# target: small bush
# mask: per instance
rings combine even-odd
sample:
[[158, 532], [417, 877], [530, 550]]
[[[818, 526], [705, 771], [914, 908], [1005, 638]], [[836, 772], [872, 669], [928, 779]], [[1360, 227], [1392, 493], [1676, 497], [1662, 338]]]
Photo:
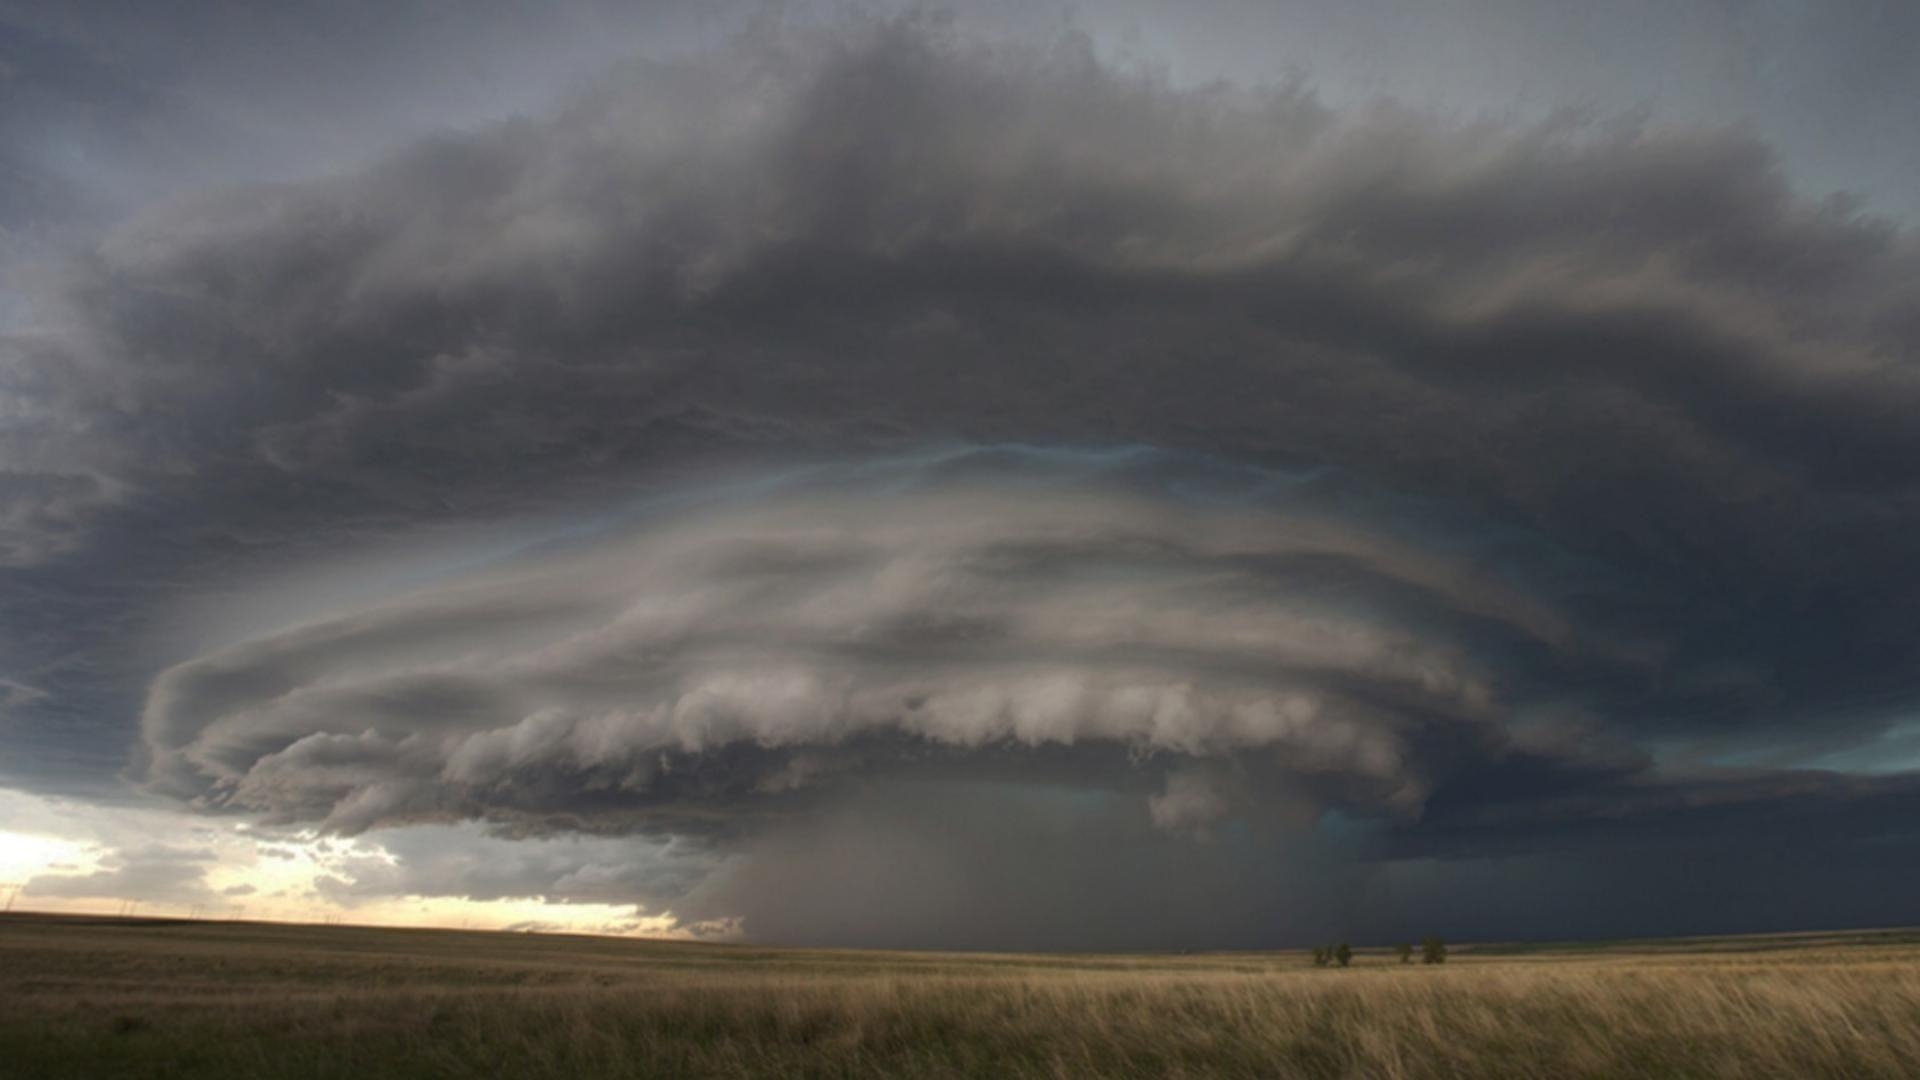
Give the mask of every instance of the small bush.
[[1411, 962], [1413, 947], [1411, 943], [1402, 943], [1395, 946], [1395, 952], [1398, 957], [1400, 962], [1404, 964]]
[[1437, 938], [1429, 936], [1422, 940], [1422, 963], [1427, 964], [1440, 964], [1445, 962], [1447, 957], [1447, 948], [1444, 942]]
[[1350, 966], [1353, 952], [1349, 944], [1343, 942], [1335, 947], [1333, 955], [1338, 965], [1343, 968]]
[[1325, 946], [1315, 946], [1312, 951], [1312, 962], [1315, 967], [1325, 967], [1329, 964], [1330, 952]]

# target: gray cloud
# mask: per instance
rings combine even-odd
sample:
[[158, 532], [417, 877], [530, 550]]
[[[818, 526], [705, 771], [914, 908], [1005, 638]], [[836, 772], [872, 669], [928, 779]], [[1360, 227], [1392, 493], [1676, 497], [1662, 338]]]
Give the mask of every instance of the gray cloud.
[[1344, 930], [1341, 912], [1366, 892], [1369, 872], [1352, 844], [1260, 823], [1222, 831], [1212, 844], [1155, 829], [1136, 799], [1116, 799], [1093, 788], [1030, 781], [918, 777], [874, 784], [815, 814], [781, 822], [758, 836], [674, 907], [685, 918], [721, 913], [743, 918], [746, 934], [764, 940], [817, 944], [1061, 950], [1232, 947]]
[[[14, 561], [59, 549], [67, 522], [187, 471], [216, 486], [310, 476], [313, 492], [416, 513], [453, 492], [482, 501], [504, 463], [516, 489], [713, 444], [832, 443], [929, 433], [1139, 439], [1264, 455], [1335, 457], [1428, 481], [1442, 464], [1453, 487], [1547, 511], [1538, 471], [1518, 475], [1499, 447], [1550, 453], [1563, 432], [1624, 442], [1614, 473], [1671, 460], [1670, 498], [1716, 491], [1757, 513], [1808, 481], [1904, 479], [1912, 375], [1886, 359], [1912, 344], [1913, 243], [1885, 225], [1794, 200], [1760, 145], [1733, 135], [1551, 124], [1524, 131], [1439, 125], [1415, 112], [1332, 113], [1304, 93], [1185, 92], [1099, 64], [1070, 38], [1050, 50], [989, 49], [886, 23], [836, 36], [780, 35], [708, 63], [645, 63], [552, 119], [431, 142], [337, 181], [232, 192], [158, 213], [115, 234], [63, 289], [76, 337], [15, 343], [22, 398], [48, 419], [9, 458], [61, 460], [64, 472], [32, 471], [12, 492]], [[90, 423], [85, 441], [56, 430], [77, 414]], [[274, 372], [251, 389], [229, 372]]]
[[205, 880], [207, 865], [216, 859], [212, 852], [152, 846], [146, 848], [117, 851], [104, 860], [101, 868], [87, 873], [43, 873], [28, 879], [21, 892], [28, 897], [128, 900], [152, 904], [186, 904], [207, 902], [213, 895]]
[[315, 888], [327, 899], [350, 907], [400, 896], [457, 897], [481, 901], [539, 899], [554, 903], [638, 905], [659, 913], [664, 905], [681, 897], [724, 860], [696, 844], [669, 842], [653, 845], [627, 838], [594, 837], [571, 834], [538, 838], [503, 838], [467, 826], [390, 829], [379, 837], [380, 854], [335, 859]]
[[[1907, 779], [1804, 771], [1660, 766], [1625, 728], [1561, 706], [1565, 684], [1586, 682], [1619, 699], [1664, 676], [1658, 626], [1594, 633], [1583, 584], [1538, 574], [1548, 555], [1483, 524], [1424, 550], [1405, 538], [1443, 536], [1431, 520], [1352, 512], [1358, 489], [1144, 451], [1067, 454], [982, 450], [818, 470], [663, 515], [652, 504], [416, 592], [230, 646], [172, 668], [156, 679], [145, 722], [152, 784], [198, 804], [351, 832], [475, 819], [506, 836], [645, 833], [682, 851], [666, 865], [613, 837], [595, 858], [524, 840], [488, 840], [485, 853], [433, 839], [395, 862], [373, 859], [322, 886], [335, 901], [399, 894], [621, 899], [692, 921], [745, 916], [750, 933], [821, 943], [1099, 947], [1270, 936], [1284, 908], [1290, 927], [1405, 929], [1392, 913], [1353, 914], [1381, 859], [1518, 857], [1694, 830], [1704, 844], [1737, 822], [1773, 821], [1776, 835], [1817, 839], [1825, 822], [1862, 841], [1883, 834], [1909, 797]], [[1125, 874], [1185, 884], [1118, 906], [1105, 862], [1115, 843], [1134, 851]], [[1305, 836], [1329, 812], [1359, 829], [1349, 841]], [[1010, 844], [1007, 814], [1035, 824], [1048, 839]], [[1051, 898], [1007, 914], [1016, 879]]]
[[[1019, 482], [940, 481], [903, 471], [927, 490], [885, 498], [815, 489], [620, 527], [571, 553], [540, 552], [505, 568], [219, 651], [166, 671], [155, 682], [144, 723], [154, 781], [173, 794], [348, 830], [450, 816], [582, 814], [586, 805], [676, 807], [700, 817], [711, 799], [774, 801], [839, 775], [844, 756], [891, 756], [899, 739], [940, 752], [1107, 743], [1141, 754], [1203, 759], [1261, 750], [1289, 772], [1338, 777], [1376, 809], [1416, 812], [1432, 782], [1410, 743], [1429, 725], [1473, 742], [1501, 742], [1494, 657], [1477, 657], [1431, 627], [1473, 622], [1487, 635], [1602, 668], [1634, 663], [1599, 641], [1586, 656], [1561, 615], [1466, 556], [1440, 557], [1299, 507], [1206, 507], [1133, 492], [1079, 473], [1044, 481], [1045, 466], [1029, 461]], [[1308, 586], [1330, 568], [1345, 572], [1346, 588], [1316, 599]], [[1354, 609], [1373, 582], [1385, 607]]]
[[1220, 774], [1202, 769], [1184, 769], [1168, 773], [1164, 791], [1151, 797], [1148, 803], [1150, 816], [1156, 827], [1177, 832], [1189, 831], [1198, 838], [1210, 838], [1209, 826], [1227, 816], [1232, 809], [1228, 791]]

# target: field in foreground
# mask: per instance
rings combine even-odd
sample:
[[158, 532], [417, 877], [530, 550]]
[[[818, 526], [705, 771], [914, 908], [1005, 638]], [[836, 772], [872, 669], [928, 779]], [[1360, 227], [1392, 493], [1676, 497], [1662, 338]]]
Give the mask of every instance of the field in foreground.
[[1313, 970], [1300, 953], [1243, 953], [1170, 956], [1041, 956], [813, 951], [469, 932], [11, 915], [0, 919], [0, 1077], [762, 1076], [1729, 1077], [1912, 1077], [1920, 1067], [1920, 932], [1892, 932], [1631, 943], [1612, 946], [1459, 949], [1444, 967], [1405, 966], [1365, 950], [1348, 970]]

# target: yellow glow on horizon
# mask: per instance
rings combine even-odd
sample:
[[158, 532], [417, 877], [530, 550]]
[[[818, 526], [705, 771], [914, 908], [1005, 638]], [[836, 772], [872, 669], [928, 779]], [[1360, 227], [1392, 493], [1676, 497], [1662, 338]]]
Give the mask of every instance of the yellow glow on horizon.
[[[0, 789], [0, 816], [17, 827], [0, 832], [0, 907], [11, 895], [14, 911], [309, 923], [542, 931], [629, 936], [722, 939], [738, 936], [738, 923], [724, 922], [684, 928], [670, 912], [644, 911], [631, 904], [554, 902], [535, 897], [487, 900], [447, 897], [341, 894], [330, 888], [395, 859], [375, 837], [346, 838], [308, 833], [263, 832], [246, 823], [212, 826], [187, 814], [147, 808], [91, 808]], [[123, 895], [128, 886], [109, 872], [147, 848], [203, 852], [204, 883], [165, 894]], [[36, 877], [50, 884], [62, 878], [82, 878], [100, 893], [82, 896], [75, 888], [24, 890]], [[130, 847], [118, 838], [139, 837]]]
[[82, 871], [93, 869], [97, 861], [88, 845], [47, 836], [0, 830], [0, 884], [23, 884], [31, 878], [58, 866], [72, 866]]
[[647, 936], [680, 936], [672, 915], [638, 915], [631, 905], [580, 903], [554, 903], [535, 898], [488, 900], [429, 897], [402, 897], [365, 905], [342, 913], [342, 921], [367, 921], [390, 925], [406, 925], [501, 930], [520, 925], [561, 932], [633, 934]]

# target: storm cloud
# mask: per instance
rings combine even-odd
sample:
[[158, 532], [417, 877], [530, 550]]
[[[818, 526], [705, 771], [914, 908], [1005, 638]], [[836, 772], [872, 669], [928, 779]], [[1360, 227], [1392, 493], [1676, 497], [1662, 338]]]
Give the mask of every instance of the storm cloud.
[[[1016, 46], [920, 17], [794, 27], [765, 19], [718, 51], [632, 61], [553, 112], [430, 138], [333, 176], [222, 189], [153, 207], [39, 281], [36, 319], [0, 343], [0, 587], [39, 614], [8, 621], [0, 707], [30, 722], [86, 695], [140, 717], [131, 780], [205, 810], [345, 833], [477, 821], [502, 838], [584, 833], [674, 845], [686, 862], [653, 878], [594, 871], [633, 899], [798, 940], [1021, 945], [1253, 940], [1365, 910], [1380, 928], [1404, 917], [1377, 892], [1394, 867], [1621, 851], [1675, 836], [1741, 848], [1755, 822], [1852, 874], [1912, 844], [1920, 495], [1920, 243], [1852, 201], [1799, 195], [1766, 143], [1744, 131], [1581, 115], [1525, 123], [1451, 119], [1404, 104], [1329, 105], [1309, 83], [1185, 85], [1152, 65], [1104, 57], [1082, 33]], [[187, 593], [236, 591], [346, 551], [394, 587], [276, 609], [273, 619], [158, 647]], [[429, 570], [383, 567], [392, 542], [485, 534]], [[1139, 903], [1072, 927], [1129, 881]], [[1018, 880], [1037, 897], [1022, 915], [990, 903]], [[1058, 831], [1012, 839], [1009, 807]], [[874, 906], [855, 917], [840, 881], [866, 882]], [[1133, 851], [1124, 866], [1066, 852]]]
[[[178, 793], [358, 830], [397, 818], [505, 810], [523, 798], [530, 813], [570, 811], [600, 792], [642, 804], [728, 793], [780, 794], [807, 789], [890, 739], [937, 751], [1111, 743], [1137, 753], [1206, 758], [1265, 748], [1284, 766], [1370, 788], [1376, 804], [1416, 809], [1427, 789], [1400, 731], [1427, 722], [1469, 733], [1494, 719], [1493, 669], [1445, 632], [1468, 622], [1487, 640], [1573, 647], [1565, 620], [1459, 558], [1447, 559], [1311, 515], [1225, 509], [1100, 490], [1162, 461], [1126, 454], [1103, 470], [1051, 468], [1032, 453], [976, 454], [893, 468], [892, 484], [928, 487], [879, 497], [813, 489], [619, 528], [578, 554], [543, 550], [513, 566], [222, 650], [166, 671], [155, 681], [144, 726], [154, 774]], [[890, 480], [868, 465], [860, 487]]]

